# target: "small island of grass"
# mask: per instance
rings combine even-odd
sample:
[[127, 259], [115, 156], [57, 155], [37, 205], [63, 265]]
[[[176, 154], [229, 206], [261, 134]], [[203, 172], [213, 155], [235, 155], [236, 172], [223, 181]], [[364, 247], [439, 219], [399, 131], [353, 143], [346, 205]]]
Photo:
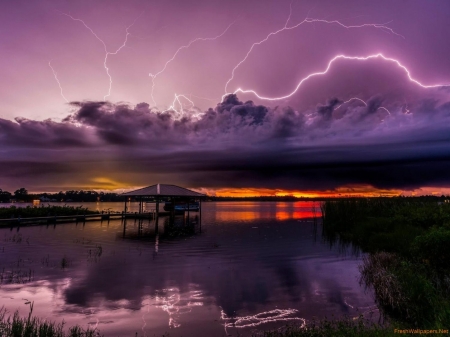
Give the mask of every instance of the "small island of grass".
[[79, 215], [98, 214], [98, 211], [93, 211], [88, 209], [81, 206], [75, 207], [66, 205], [60, 206], [52, 206], [50, 205], [44, 206], [43, 205], [39, 207], [26, 206], [28, 207], [19, 207], [13, 206], [2, 208], [0, 206], [0, 219], [19, 218], [49, 217], [50, 216], [66, 216]]

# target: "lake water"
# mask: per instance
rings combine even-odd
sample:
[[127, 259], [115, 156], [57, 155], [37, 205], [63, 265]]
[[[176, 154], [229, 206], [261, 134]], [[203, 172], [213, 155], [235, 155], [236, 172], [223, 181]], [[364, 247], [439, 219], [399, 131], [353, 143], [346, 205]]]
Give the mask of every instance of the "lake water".
[[[362, 260], [349, 251], [333, 247], [322, 241], [320, 223], [315, 232], [312, 218], [319, 203], [305, 202], [203, 202], [201, 224], [197, 213], [191, 212], [189, 220], [179, 215], [171, 225], [166, 217], [160, 217], [157, 225], [154, 220], [127, 220], [125, 227], [122, 220], [35, 226], [0, 230], [0, 303], [12, 314], [16, 309], [24, 316], [28, 316], [29, 308], [25, 301], [34, 301], [33, 315], [59, 322], [64, 320], [68, 326], [78, 324], [83, 327], [96, 327], [106, 336], [160, 336], [169, 331], [171, 337], [182, 336], [246, 336], [257, 330], [275, 329], [288, 323], [301, 324], [315, 317], [355, 316], [374, 308], [373, 294], [365, 292], [364, 287], [359, 285], [358, 266]], [[84, 203], [90, 209], [122, 211], [124, 205], [120, 203]], [[128, 206], [137, 211], [137, 202]]]

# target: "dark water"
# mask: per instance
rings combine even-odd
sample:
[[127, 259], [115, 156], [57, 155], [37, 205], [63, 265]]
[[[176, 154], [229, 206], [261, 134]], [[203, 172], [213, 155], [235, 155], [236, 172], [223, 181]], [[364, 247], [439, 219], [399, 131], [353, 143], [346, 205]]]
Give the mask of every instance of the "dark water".
[[[168, 218], [160, 217], [157, 229], [155, 221], [143, 221], [127, 220], [125, 230], [121, 220], [40, 226], [0, 230], [0, 270], [3, 279], [0, 288], [0, 303], [11, 312], [18, 310], [25, 316], [29, 310], [26, 300], [34, 301], [34, 315], [54, 321], [64, 320], [67, 324], [96, 327], [107, 336], [160, 336], [168, 331], [171, 336], [206, 336], [249, 335], [252, 331], [278, 328], [288, 323], [300, 324], [315, 317], [356, 316], [374, 306], [373, 296], [359, 286], [358, 257], [322, 242], [320, 224], [316, 236], [312, 220], [314, 204], [309, 202], [223, 202], [219, 203], [203, 203], [201, 227], [197, 212], [192, 214], [188, 225], [182, 217], [175, 218], [175, 224], [169, 225]], [[93, 209], [123, 210], [123, 203], [84, 204]]]

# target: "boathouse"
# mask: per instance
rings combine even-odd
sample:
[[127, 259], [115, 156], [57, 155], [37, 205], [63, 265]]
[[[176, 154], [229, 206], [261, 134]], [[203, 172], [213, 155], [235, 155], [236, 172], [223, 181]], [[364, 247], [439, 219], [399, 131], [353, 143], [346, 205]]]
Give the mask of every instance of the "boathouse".
[[197, 200], [199, 203], [199, 215], [201, 218], [201, 202], [207, 195], [200, 193], [178, 186], [169, 184], [157, 184], [121, 194], [125, 197], [125, 214], [126, 212], [126, 204], [128, 199], [132, 197], [139, 201], [139, 213], [143, 212], [143, 202], [154, 201], [156, 204], [156, 216], [159, 216], [159, 203], [163, 201], [172, 203], [172, 213], [175, 213], [175, 203], [184, 203], [188, 205], [186, 210], [189, 214], [190, 210], [189, 204]]

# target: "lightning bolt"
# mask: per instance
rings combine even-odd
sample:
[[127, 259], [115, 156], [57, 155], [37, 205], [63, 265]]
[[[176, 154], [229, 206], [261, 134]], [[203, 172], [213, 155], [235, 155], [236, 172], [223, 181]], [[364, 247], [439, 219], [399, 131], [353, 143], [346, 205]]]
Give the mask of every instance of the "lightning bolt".
[[175, 59], [179, 52], [183, 50], [183, 49], [187, 49], [193, 44], [196, 42], [201, 41], [210, 41], [215, 40], [223, 36], [236, 21], [236, 20], [230, 24], [221, 34], [214, 37], [202, 38], [196, 38], [192, 40], [187, 44], [178, 48], [172, 57], [167, 61], [162, 69], [156, 73], [155, 74], [149, 73], [149, 76], [152, 78], [151, 97], [154, 105], [156, 105], [156, 101], [155, 101], [153, 93], [154, 93], [155, 83], [156, 78], [164, 72], [169, 64], [170, 63]]
[[384, 110], [390, 115], [391, 115], [390, 111], [386, 108], [384, 107], [381, 107], [377, 108], [377, 110], [380, 109]]
[[86, 29], [88, 29], [92, 34], [103, 46], [105, 52], [105, 56], [103, 64], [104, 68], [109, 79], [109, 84], [108, 93], [103, 98], [104, 100], [111, 95], [112, 83], [112, 77], [109, 71], [107, 64], [108, 56], [117, 54], [125, 47], [128, 40], [128, 36], [130, 35], [129, 30], [142, 15], [142, 12], [133, 22], [133, 23], [126, 28], [126, 33], [124, 41], [121, 46], [111, 53], [108, 49], [104, 41], [82, 20], [74, 17], [69, 14], [56, 10], [61, 14], [66, 16], [75, 21], [82, 23]]
[[216, 103], [216, 100], [210, 98], [198, 96], [191, 94], [189, 94], [190, 97], [194, 97], [199, 99], [209, 101], [213, 103]]
[[60, 94], [64, 100], [68, 103], [69, 103], [69, 100], [64, 96], [62, 87], [60, 82], [57, 76], [57, 72], [54, 69], [51, 64], [51, 59], [48, 64], [52, 71], [55, 79], [58, 84], [58, 85], [60, 89]]
[[[194, 102], [185, 95], [181, 94], [179, 95], [175, 93], [174, 95], [174, 99], [172, 102], [171, 106], [170, 106], [165, 110], [161, 112], [165, 113], [163, 112], [173, 111], [180, 115], [183, 113], [183, 104], [180, 100], [180, 98], [184, 98], [185, 99], [190, 103], [191, 107], [193, 107], [195, 106]], [[180, 111], [179, 112], [176, 108], [176, 106], [177, 102], [180, 109]]]
[[[367, 103], [363, 100], [359, 98], [355, 97], [353, 97], [346, 101], [345, 101], [335, 108], [333, 109], [335, 110], [339, 109], [342, 105], [349, 103], [352, 101], [356, 100], [361, 102], [362, 103], [367, 107]], [[387, 108], [380, 106], [382, 107], [378, 107], [377, 110], [380, 109], [385, 110], [390, 116], [391, 114], [391, 113]]]
[[[324, 71], [312, 73], [300, 80], [300, 81], [292, 92], [286, 95], [278, 97], [267, 97], [259, 95], [256, 91], [252, 90], [244, 90], [239, 88], [233, 93], [235, 94], [239, 92], [248, 94], [249, 93], [253, 94], [257, 97], [262, 100], [274, 101], [279, 100], [286, 99], [292, 96], [296, 93], [303, 83], [311, 78], [327, 74], [331, 67], [336, 61], [341, 60], [365, 61], [378, 58], [395, 64], [406, 73], [408, 79], [412, 82], [423, 88], [449, 87], [450, 84], [433, 84], [429, 85], [423, 84], [417, 80], [412, 77], [410, 72], [399, 60], [385, 56], [381, 53], [371, 55], [367, 56], [356, 56], [338, 55], [331, 59], [328, 64]], [[222, 95], [222, 102], [224, 97], [228, 94]]]
[[359, 98], [355, 97], [351, 98], [349, 100], [345, 101], [335, 108], [333, 109], [335, 110], [339, 109], [341, 106], [351, 102], [351, 101], [356, 100], [361, 102], [362, 103], [367, 107], [367, 103], [363, 100]]
[[[141, 329], [144, 334], [144, 337], [146, 337], [145, 326], [146, 328], [147, 323], [145, 319], [145, 311], [142, 315], [142, 319], [144, 324], [143, 325]], [[150, 297], [149, 295], [148, 302], [146, 305], [147, 307], [147, 314], [149, 313], [150, 305], [151, 304], [150, 301]]]
[[254, 327], [259, 325], [273, 322], [286, 321], [302, 321], [301, 327], [304, 327], [307, 321], [303, 318], [293, 316], [299, 311], [295, 309], [275, 309], [269, 311], [263, 312], [253, 315], [238, 317], [228, 317], [222, 309], [221, 314], [221, 320], [223, 320], [225, 328], [243, 328]]
[[346, 25], [336, 20], [315, 19], [311, 18], [306, 18], [298, 24], [288, 27], [289, 22], [292, 14], [292, 5], [291, 3], [289, 15], [285, 23], [284, 27], [274, 32], [269, 33], [265, 38], [258, 42], [253, 43], [249, 50], [243, 59], [233, 68], [231, 76], [228, 80], [225, 85], [225, 93], [227, 93], [227, 89], [229, 84], [234, 78], [235, 72], [247, 59], [255, 47], [262, 44], [267, 41], [270, 37], [274, 36], [284, 31], [292, 30], [306, 23], [315, 23], [336, 24], [344, 28], [348, 29], [370, 27], [383, 30], [391, 33], [400, 37], [405, 38], [400, 34], [397, 33], [391, 28], [385, 25], [391, 22], [383, 24], [373, 24], [369, 23], [358, 25]]
[[405, 104], [402, 110], [402, 111], [404, 114], [408, 114], [410, 111], [408, 108], [407, 102], [405, 100]]
[[391, 21], [381, 24], [372, 23], [357, 25], [346, 25], [337, 20], [313, 19], [315, 18], [307, 18], [303, 21], [295, 26], [287, 28], [292, 29], [297, 27], [306, 22], [307, 23], [313, 23], [317, 22], [329, 24], [336, 24], [342, 27], [347, 29], [358, 28], [371, 27], [383, 30], [388, 33], [391, 33], [395, 35], [404, 39], [406, 38], [402, 35], [396, 32], [391, 28], [385, 25], [393, 22]]

